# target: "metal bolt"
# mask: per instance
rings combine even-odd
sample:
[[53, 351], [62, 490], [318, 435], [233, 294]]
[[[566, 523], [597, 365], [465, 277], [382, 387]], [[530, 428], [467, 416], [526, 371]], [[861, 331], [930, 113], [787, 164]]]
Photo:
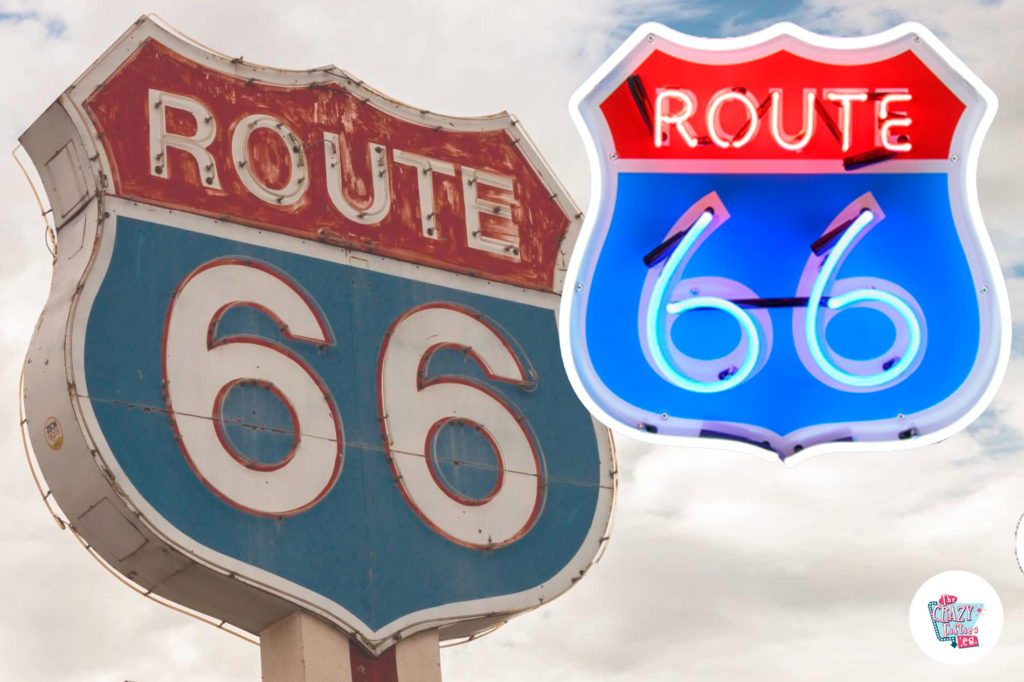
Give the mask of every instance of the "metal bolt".
[[905, 415], [902, 413], [898, 413], [897, 418], [900, 422], [901, 421], [905, 419]]
[[981, 293], [983, 294], [987, 294], [988, 290], [988, 287], [986, 286], [982, 286], [981, 289]]
[[577, 292], [581, 292], [583, 289], [583, 284], [581, 283], [577, 283], [575, 287], [575, 288]]
[[654, 41], [654, 35], [652, 34], [648, 34], [647, 37], [647, 42], [649, 42], [649, 43]]
[[956, 154], [952, 154], [950, 158], [951, 162], [955, 163], [958, 162], [959, 159], [957, 155]]
[[660, 416], [661, 420], [666, 421], [668, 420], [669, 416], [667, 413], [664, 412], [660, 414]]

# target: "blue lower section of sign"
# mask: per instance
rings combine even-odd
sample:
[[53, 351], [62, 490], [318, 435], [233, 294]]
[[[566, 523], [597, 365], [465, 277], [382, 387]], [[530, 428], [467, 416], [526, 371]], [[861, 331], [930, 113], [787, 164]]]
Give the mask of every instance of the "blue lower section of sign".
[[[783, 436], [806, 427], [883, 420], [923, 412], [954, 395], [974, 368], [979, 352], [980, 331], [978, 293], [985, 283], [974, 281], [951, 209], [947, 174], [748, 175], [726, 174], [619, 173], [614, 210], [587, 292], [585, 327], [587, 347], [595, 375], [615, 398], [654, 415], [751, 425]], [[669, 230], [695, 202], [715, 191], [731, 216], [694, 250], [685, 268], [684, 278], [715, 277], [737, 281], [763, 298], [794, 298], [813, 244], [832, 221], [859, 196], [871, 192], [885, 216], [851, 248], [837, 270], [836, 278], [876, 278], [896, 284], [916, 300], [927, 336], [914, 366], [898, 382], [872, 390], [844, 390], [815, 377], [801, 361], [794, 338], [794, 307], [766, 308], [773, 331], [770, 352], [753, 375], [726, 391], [701, 393], [682, 389], [658, 374], [644, 355], [638, 317], [644, 313], [643, 293], [649, 270], [642, 258], [666, 239]], [[837, 314], [823, 334], [831, 351], [852, 361], [875, 358], [894, 343], [894, 323], [879, 311], [856, 306]], [[727, 355], [742, 341], [737, 320], [720, 310], [708, 309], [683, 312], [668, 336], [677, 350], [700, 361]]]
[[[560, 571], [580, 548], [597, 512], [600, 459], [592, 420], [573, 393], [562, 366], [553, 311], [141, 221], [119, 217], [111, 263], [90, 314], [85, 352], [85, 374], [94, 412], [117, 461], [140, 494], [171, 524], [207, 547], [274, 574], [335, 601], [374, 629], [415, 611], [440, 605], [513, 593], [538, 586]], [[329, 494], [310, 509], [286, 518], [266, 518], [247, 513], [222, 501], [194, 474], [173, 435], [162, 390], [162, 337], [171, 295], [186, 275], [205, 262], [222, 257], [254, 258], [270, 264], [294, 279], [319, 303], [337, 339], [329, 349], [285, 339], [270, 317], [249, 307], [226, 313], [217, 334], [246, 332], [281, 343], [303, 359], [323, 380], [338, 406], [345, 433], [343, 469]], [[545, 460], [547, 488], [539, 517], [527, 535], [499, 549], [479, 550], [456, 545], [428, 527], [411, 509], [396, 484], [385, 453], [377, 410], [377, 358], [385, 331], [408, 309], [430, 302], [445, 302], [480, 311], [514, 339], [540, 378], [533, 392], [487, 379], [479, 365], [455, 350], [438, 350], [429, 366], [430, 377], [456, 373], [482, 382], [525, 415]], [[435, 435], [436, 470], [445, 485], [469, 499], [484, 497], [495, 484], [494, 458], [480, 438], [451, 423]], [[274, 396], [248, 386], [234, 388], [224, 401], [224, 419], [258, 418], [287, 430], [287, 412]], [[253, 434], [233, 423], [226, 433], [240, 454], [265, 466], [284, 456], [292, 441], [286, 433]], [[480, 471], [459, 472], [444, 453], [464, 445], [467, 462]], [[266, 462], [253, 452], [272, 453]]]

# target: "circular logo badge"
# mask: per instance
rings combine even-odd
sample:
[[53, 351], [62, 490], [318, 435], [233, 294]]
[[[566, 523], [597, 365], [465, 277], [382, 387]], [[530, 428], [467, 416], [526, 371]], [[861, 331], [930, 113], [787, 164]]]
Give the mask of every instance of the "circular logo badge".
[[54, 417], [48, 417], [44, 423], [44, 433], [47, 444], [53, 451], [60, 450], [63, 444], [63, 432], [59, 421]]
[[975, 574], [964, 571], [948, 571], [929, 578], [917, 591], [910, 605], [909, 623], [912, 636], [923, 652], [936, 661], [949, 664], [971, 663], [983, 657], [994, 647], [1000, 637], [1003, 625], [1003, 608], [997, 593], [989, 583]]

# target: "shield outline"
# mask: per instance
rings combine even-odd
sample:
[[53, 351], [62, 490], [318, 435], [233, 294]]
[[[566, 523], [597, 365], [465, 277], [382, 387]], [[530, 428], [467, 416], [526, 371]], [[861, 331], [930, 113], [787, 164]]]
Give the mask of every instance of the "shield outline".
[[[37, 466], [45, 475], [59, 466], [72, 473], [61, 474], [102, 495], [103, 502], [65, 518], [77, 519], [102, 506], [108, 524], [172, 552], [178, 561], [197, 568], [204, 595], [216, 591], [249, 601], [265, 613], [282, 612], [282, 617], [298, 607], [330, 621], [375, 655], [400, 640], [425, 629], [442, 628], [441, 640], [479, 635], [564, 593], [600, 559], [609, 539], [617, 481], [614, 449], [608, 431], [592, 417], [599, 460], [599, 491], [592, 523], [573, 558], [546, 582], [519, 592], [446, 604], [409, 613], [374, 630], [339, 604], [308, 589], [198, 543], [173, 526], [148, 503], [119, 466], [87, 398], [84, 369], [84, 336], [92, 302], [104, 280], [113, 248], [118, 216], [152, 220], [195, 232], [225, 236], [241, 241], [344, 263], [351, 254], [378, 266], [381, 271], [547, 309], [557, 318], [567, 256], [578, 233], [581, 214], [517, 120], [507, 113], [471, 118], [450, 117], [424, 111], [389, 98], [336, 67], [290, 71], [244, 62], [213, 51], [148, 15], [142, 17], [91, 64], [25, 134], [25, 149], [44, 147], [39, 138], [67, 140], [84, 185], [82, 195], [54, 217], [62, 240], [70, 238], [66, 264], [55, 263], [53, 284], [26, 360], [23, 400]], [[550, 189], [567, 222], [549, 291], [537, 290], [339, 246], [311, 243], [287, 235], [107, 194], [112, 171], [109, 158], [84, 103], [149, 38], [156, 39], [179, 54], [210, 69], [255, 78], [271, 85], [301, 87], [332, 78], [391, 116], [419, 124], [440, 125], [464, 132], [502, 130], [511, 136], [541, 182]], [[131, 574], [105, 541], [83, 526], [73, 532], [90, 542], [94, 555], [119, 574]], [[29, 427], [43, 418], [57, 419], [65, 434], [59, 458], [43, 447], [42, 433]], [[60, 357], [59, 376], [40, 377], [41, 364], [30, 361], [40, 345]], [[173, 593], [161, 598], [194, 609], [196, 603]], [[40, 172], [53, 206], [55, 181]], [[66, 494], [53, 494], [59, 505], [74, 505]], [[74, 470], [66, 463], [77, 452]], [[143, 575], [149, 585], [157, 579]]]
[[[995, 94], [925, 26], [909, 21], [882, 32], [862, 37], [833, 37], [814, 33], [786, 21], [744, 36], [725, 38], [704, 38], [681, 33], [654, 21], [640, 25], [572, 95], [568, 111], [584, 143], [591, 174], [590, 193], [585, 219], [565, 277], [571, 288], [560, 304], [559, 327], [563, 360], [573, 387], [588, 409], [612, 430], [634, 439], [658, 445], [689, 446], [746, 453], [768, 461], [780, 460], [774, 452], [736, 440], [656, 433], [640, 428], [645, 420], [624, 421], [621, 412], [643, 416], [651, 423], [660, 423], [658, 416], [625, 403], [606, 389], [590, 365], [581, 326], [587, 300], [586, 289], [600, 250], [593, 248], [594, 240], [603, 240], [610, 222], [615, 193], [614, 144], [599, 106], [656, 48], [676, 57], [717, 65], [752, 61], [783, 48], [801, 57], [815, 50], [827, 50], [832, 64], [859, 64], [880, 59], [876, 51], [869, 60], [860, 56], [869, 50], [885, 49], [889, 57], [909, 48], [965, 106], [950, 143], [951, 154], [964, 149], [955, 173], [942, 166], [939, 170], [960, 181], [950, 183], [950, 201], [957, 227], [972, 234], [977, 254], [964, 249], [975, 283], [987, 282], [987, 293], [995, 297], [991, 325], [998, 328], [995, 357], [989, 378], [976, 401], [950, 424], [907, 440], [816, 443], [781, 459], [788, 466], [794, 466], [818, 454], [829, 452], [875, 452], [909, 449], [939, 442], [959, 432], [976, 419], [991, 402], [1008, 367], [1011, 334], [1009, 298], [1001, 270], [982, 218], [977, 189], [977, 164], [981, 146], [999, 105]], [[820, 172], [843, 170], [839, 159], [799, 161], [803, 167]], [[648, 169], [662, 162], [626, 159], [615, 162], [619, 170]], [[745, 172], [771, 169], [774, 161], [727, 161], [743, 167]], [[720, 161], [688, 160], [689, 168], [723, 171]], [[921, 170], [935, 169], [946, 160], [900, 161]], [[964, 384], [977, 378], [977, 360]], [[895, 172], [882, 165], [871, 172]], [[847, 422], [851, 425], [871, 425], [875, 422]], [[677, 420], [699, 424], [702, 420]], [[917, 414], [928, 414], [936, 405]], [[613, 398], [608, 402], [599, 390]], [[979, 271], [989, 275], [980, 280]]]

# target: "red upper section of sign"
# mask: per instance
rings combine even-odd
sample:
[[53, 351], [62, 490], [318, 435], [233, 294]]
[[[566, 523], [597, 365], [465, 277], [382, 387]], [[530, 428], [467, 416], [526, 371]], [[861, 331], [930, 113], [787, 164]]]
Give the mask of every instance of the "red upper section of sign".
[[[242, 79], [195, 63], [151, 39], [141, 46], [85, 103], [100, 135], [113, 173], [113, 191], [120, 196], [411, 261], [536, 289], [551, 290], [560, 244], [570, 221], [507, 130], [459, 132], [460, 122], [446, 122], [444, 126], [413, 123], [381, 110], [324, 76], [324, 82], [305, 86], [283, 87]], [[267, 114], [288, 126], [303, 145], [310, 180], [300, 200], [288, 206], [258, 198], [244, 185], [232, 156], [232, 136], [240, 119], [253, 114]], [[150, 88], [199, 101], [213, 116], [217, 134], [206, 148], [216, 164], [221, 190], [208, 186], [207, 173], [189, 152], [170, 146], [166, 160], [166, 179], [153, 172], [150, 147]], [[342, 215], [328, 196], [326, 172], [341, 173], [342, 192], [356, 209], [368, 208], [373, 200], [372, 177], [380, 171], [367, 149], [370, 142], [385, 147], [392, 206], [378, 224], [361, 224]], [[289, 151], [281, 136], [266, 128], [254, 128], [248, 143], [252, 172], [263, 185], [278, 189], [286, 184], [292, 171]], [[476, 210], [481, 236], [495, 240], [499, 253], [472, 246], [466, 230], [467, 206], [462, 167], [511, 178], [512, 191], [477, 182], [476, 199], [511, 206], [511, 220], [496, 211]], [[454, 165], [454, 174], [431, 173], [434, 207], [431, 217], [437, 239], [425, 236], [418, 187], [420, 169], [394, 162], [395, 149]], [[169, 105], [165, 110], [167, 132], [184, 136], [197, 134], [195, 115]], [[340, 135], [343, 171], [327, 166], [324, 133]]]
[[[912, 100], [889, 105], [889, 118], [910, 118], [911, 124], [892, 128], [891, 144], [910, 142], [911, 150], [897, 153], [900, 159], [948, 159], [953, 134], [965, 106], [921, 60], [909, 50], [878, 62], [856, 65], [835, 64], [812, 60], [782, 50], [753, 61], [733, 64], [709, 64], [685, 61], [655, 50], [635, 71], [647, 100], [647, 112], [653, 123], [657, 92], [667, 89], [690, 91], [696, 108], [689, 120], [699, 145], [690, 148], [672, 125], [667, 143], [658, 148], [626, 80], [601, 105], [619, 158], [680, 159], [841, 159], [881, 148], [879, 110], [882, 96], [889, 92], [910, 93]], [[722, 90], [748, 92], [759, 113], [757, 132], [740, 148], [723, 148], [710, 139], [706, 115], [710, 101]], [[788, 140], [796, 139], [804, 128], [805, 91], [813, 89], [819, 106], [815, 116], [815, 130], [805, 147], [795, 152], [779, 145], [771, 132], [771, 90], [782, 90], [781, 123]], [[731, 99], [719, 105], [718, 116], [723, 140], [740, 139], [748, 129], [750, 117], [743, 103]], [[843, 118], [840, 102], [827, 100], [829, 92], [866, 92], [868, 100], [850, 102], [849, 148], [844, 152], [841, 146]], [[670, 113], [681, 110], [678, 101], [664, 108]]]

